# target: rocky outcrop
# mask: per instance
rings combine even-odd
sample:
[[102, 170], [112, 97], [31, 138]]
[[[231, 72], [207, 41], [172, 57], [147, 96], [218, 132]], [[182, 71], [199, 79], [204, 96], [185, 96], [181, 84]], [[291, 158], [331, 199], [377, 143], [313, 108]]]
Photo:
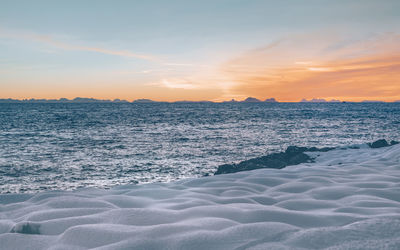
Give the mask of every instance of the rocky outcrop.
[[379, 140], [378, 140], [372, 143], [368, 143], [369, 147], [374, 148], [378, 148], [390, 146], [394, 145], [399, 144], [399, 142], [392, 140], [390, 143], [390, 145], [385, 139], [381, 139]]
[[378, 148], [385, 147], [389, 146], [388, 142], [384, 139], [380, 139], [382, 140], [378, 140], [372, 143], [368, 143], [368, 145], [372, 148]]
[[[336, 148], [328, 147], [321, 148], [313, 147], [305, 147], [289, 146], [285, 152], [274, 153], [264, 156], [251, 159], [238, 163], [226, 164], [220, 165], [214, 175], [233, 173], [243, 171], [265, 168], [281, 169], [287, 166], [300, 164], [313, 161], [313, 159], [304, 152], [327, 152]], [[396, 141], [391, 141], [389, 144], [385, 139], [381, 139], [371, 143], [368, 143], [369, 147], [374, 148], [378, 148], [390, 146], [400, 143]], [[347, 148], [358, 148], [360, 147], [351, 147], [351, 146]]]
[[268, 155], [248, 160], [235, 164], [228, 164], [220, 165], [214, 175], [232, 173], [263, 168], [268, 168], [281, 169], [287, 166], [301, 164], [299, 163], [311, 162], [312, 158], [303, 152], [313, 152], [317, 151], [326, 152], [335, 148], [322, 148], [310, 147], [312, 148], [305, 147], [289, 146], [285, 152], [275, 153]]

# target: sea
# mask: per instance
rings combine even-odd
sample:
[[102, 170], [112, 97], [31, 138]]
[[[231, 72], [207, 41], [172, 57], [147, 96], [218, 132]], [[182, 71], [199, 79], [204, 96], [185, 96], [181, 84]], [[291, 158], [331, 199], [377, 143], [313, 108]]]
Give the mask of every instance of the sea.
[[203, 102], [199, 103], [0, 103], [0, 193], [32, 193], [47, 190], [69, 190], [92, 187], [107, 189], [117, 185], [163, 182], [169, 182], [186, 178], [195, 178], [212, 175], [220, 164], [237, 162], [285, 150], [287, 146], [293, 145], [300, 146], [332, 147], [367, 143], [379, 139], [400, 140], [400, 103], [212, 103]]

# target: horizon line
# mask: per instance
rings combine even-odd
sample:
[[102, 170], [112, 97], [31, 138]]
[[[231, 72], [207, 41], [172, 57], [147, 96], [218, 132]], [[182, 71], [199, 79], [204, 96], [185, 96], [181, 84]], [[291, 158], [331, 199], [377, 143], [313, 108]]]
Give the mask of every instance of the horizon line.
[[71, 99], [62, 97], [60, 98], [55, 98], [51, 99], [45, 98], [0, 98], [0, 103], [25, 102], [42, 102], [40, 103], [53, 102], [66, 103], [70, 102], [87, 103], [93, 102], [132, 103], [175, 103], [179, 102], [198, 103], [202, 102], [213, 103], [396, 103], [400, 102], [400, 100], [389, 101], [379, 100], [370, 100], [366, 99], [361, 101], [342, 100], [330, 99], [332, 100], [327, 100], [323, 98], [313, 98], [308, 100], [304, 98], [298, 101], [280, 101], [274, 98], [269, 98], [262, 100], [252, 97], [248, 97], [242, 100], [238, 100], [234, 99], [217, 101], [213, 100], [187, 100], [161, 101], [145, 98], [134, 99], [131, 101], [124, 99], [115, 98], [113, 99], [100, 99], [92, 97], [75, 97]]

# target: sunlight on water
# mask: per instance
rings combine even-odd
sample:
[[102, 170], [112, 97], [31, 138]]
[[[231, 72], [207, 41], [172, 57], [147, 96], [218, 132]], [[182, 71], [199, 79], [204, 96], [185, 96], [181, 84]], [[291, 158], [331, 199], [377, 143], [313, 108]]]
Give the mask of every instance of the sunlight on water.
[[214, 173], [218, 165], [247, 159], [282, 150], [291, 145], [314, 146], [336, 146], [363, 143], [382, 138], [400, 140], [400, 104], [391, 103], [383, 104], [341, 104], [308, 104], [302, 103], [274, 104], [258, 103], [254, 104], [238, 103], [234, 104], [190, 103], [170, 104], [164, 103], [142, 104], [95, 104], [0, 104], [0, 180], [2, 184], [0, 192], [32, 192], [41, 190], [56, 189], [70, 190], [75, 188], [92, 186], [106, 188], [121, 184], [160, 182], [166, 182], [183, 178], [196, 177]]

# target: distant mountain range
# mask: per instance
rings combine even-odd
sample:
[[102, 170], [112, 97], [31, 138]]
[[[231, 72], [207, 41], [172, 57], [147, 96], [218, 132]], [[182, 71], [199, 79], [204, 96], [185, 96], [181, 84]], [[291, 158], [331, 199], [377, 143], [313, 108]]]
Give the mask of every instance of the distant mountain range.
[[386, 103], [384, 101], [372, 100], [364, 100], [361, 102], [366, 103]]
[[[103, 99], [87, 98], [77, 97], [73, 99], [62, 98], [58, 99], [25, 99], [21, 100], [9, 98], [7, 99], [0, 99], [0, 103], [162, 103], [164, 102], [155, 101], [148, 99], [138, 99], [131, 102], [124, 100], [117, 99], [111, 100]], [[276, 103], [280, 102], [273, 98], [268, 98], [263, 101], [253, 97], [249, 97], [244, 100], [240, 101], [233, 99], [229, 101], [224, 101], [221, 103]], [[309, 100], [303, 99], [299, 102], [304, 103], [339, 103], [343, 101], [333, 99], [328, 101], [324, 99], [314, 99]], [[209, 101], [175, 101], [174, 103], [213, 103], [215, 102]], [[365, 100], [361, 103], [384, 103], [384, 101], [369, 100]], [[399, 100], [395, 101], [396, 103], [400, 102]]]
[[329, 101], [328, 101], [324, 99], [315, 99], [315, 98], [310, 100], [302, 99], [301, 102], [314, 103], [327, 103], [325, 102], [338, 103], [342, 101], [334, 99], [333, 99]]
[[91, 98], [85, 98], [77, 97], [73, 99], [62, 98], [58, 99], [33, 99], [35, 98], [29, 99], [25, 99], [21, 100], [8, 98], [9, 99], [0, 99], [0, 103], [113, 103], [128, 103], [128, 101], [124, 100], [117, 99], [111, 100], [106, 100]]
[[253, 103], [259, 103], [263, 102], [272, 103], [277, 103], [278, 101], [274, 98], [270, 98], [263, 101], [260, 100], [256, 98], [252, 97], [249, 97], [244, 100], [242, 101], [237, 101], [233, 99], [230, 101], [226, 101], [223, 103], [236, 102]]

